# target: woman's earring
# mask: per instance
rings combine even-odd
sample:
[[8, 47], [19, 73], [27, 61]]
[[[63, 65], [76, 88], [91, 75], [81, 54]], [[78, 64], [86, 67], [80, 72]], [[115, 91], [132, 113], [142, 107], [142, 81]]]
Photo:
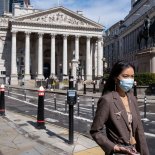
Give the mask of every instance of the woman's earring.
[[115, 92], [116, 90], [116, 82], [115, 84]]

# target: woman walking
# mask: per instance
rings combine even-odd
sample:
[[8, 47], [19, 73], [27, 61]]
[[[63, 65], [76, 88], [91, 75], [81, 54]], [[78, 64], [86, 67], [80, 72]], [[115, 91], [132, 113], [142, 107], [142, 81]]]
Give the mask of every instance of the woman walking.
[[104, 151], [106, 155], [124, 155], [122, 154], [131, 155], [149, 155], [149, 153], [140, 116], [137, 105], [137, 101], [133, 94], [131, 90], [133, 86], [134, 80], [134, 67], [130, 64], [123, 61], [118, 61], [113, 67], [110, 74], [108, 79], [104, 87], [102, 95], [98, 102], [96, 113], [90, 132], [93, 138]]

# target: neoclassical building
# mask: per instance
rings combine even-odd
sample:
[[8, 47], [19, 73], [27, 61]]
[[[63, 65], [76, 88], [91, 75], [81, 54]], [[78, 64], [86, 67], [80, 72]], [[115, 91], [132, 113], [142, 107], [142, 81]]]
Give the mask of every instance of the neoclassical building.
[[[108, 64], [108, 67], [111, 68], [112, 66], [116, 61], [121, 59], [134, 64], [136, 68], [136, 71], [140, 73], [145, 72], [155, 73], [155, 39], [153, 42], [153, 36], [152, 38], [150, 33], [149, 35], [150, 35], [148, 39], [147, 47], [146, 47], [144, 38], [141, 38], [141, 44], [139, 48], [138, 39], [141, 31], [143, 36], [144, 34], [144, 24], [147, 16], [150, 18], [151, 22], [155, 24], [155, 1], [153, 0], [131, 0], [131, 9], [128, 15], [122, 20], [116, 23], [109, 28], [106, 32], [106, 34], [104, 42], [104, 55]], [[155, 27], [152, 32], [155, 38]]]
[[25, 83], [35, 79], [43, 79], [50, 76], [54, 76], [58, 78], [67, 78], [70, 71], [71, 71], [75, 79], [78, 76], [87, 80], [91, 80], [95, 77], [101, 77], [103, 74], [103, 26], [85, 17], [79, 12], [74, 12], [68, 9], [61, 6], [42, 11], [38, 10], [34, 10], [30, 5], [28, 8], [20, 8], [19, 4], [15, 4], [14, 8], [13, 15], [9, 14], [0, 18], [0, 60], [1, 78], [5, 79], [6, 83], [9, 78], [12, 85], [18, 85], [18, 82], [20, 75], [24, 75]]

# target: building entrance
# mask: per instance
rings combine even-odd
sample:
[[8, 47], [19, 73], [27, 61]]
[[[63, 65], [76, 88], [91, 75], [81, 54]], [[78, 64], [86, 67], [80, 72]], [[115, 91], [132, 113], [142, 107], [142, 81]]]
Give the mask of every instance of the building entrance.
[[48, 63], [44, 63], [43, 72], [45, 79], [48, 77], [49, 79], [50, 73], [50, 64]]

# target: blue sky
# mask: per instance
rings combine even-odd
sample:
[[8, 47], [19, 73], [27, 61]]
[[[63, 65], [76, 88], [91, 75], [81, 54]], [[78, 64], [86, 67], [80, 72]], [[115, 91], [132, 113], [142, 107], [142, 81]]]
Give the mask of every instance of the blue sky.
[[110, 27], [113, 24], [122, 19], [128, 14], [130, 10], [130, 6], [131, 0], [31, 0], [31, 5], [32, 5], [37, 9], [48, 9], [53, 7], [58, 6], [58, 3], [63, 6], [71, 10], [76, 12], [78, 10], [83, 11], [83, 15], [88, 18], [97, 22], [98, 22], [106, 27], [106, 29]]

